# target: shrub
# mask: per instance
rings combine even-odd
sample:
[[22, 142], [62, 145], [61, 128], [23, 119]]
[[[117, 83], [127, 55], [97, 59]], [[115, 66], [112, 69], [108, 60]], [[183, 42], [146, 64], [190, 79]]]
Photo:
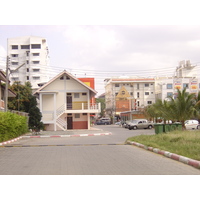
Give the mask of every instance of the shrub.
[[20, 116], [16, 114], [7, 112], [6, 113], [2, 112], [0, 112], [0, 142], [15, 138], [27, 132], [28, 130], [27, 122], [27, 118], [23, 116]]

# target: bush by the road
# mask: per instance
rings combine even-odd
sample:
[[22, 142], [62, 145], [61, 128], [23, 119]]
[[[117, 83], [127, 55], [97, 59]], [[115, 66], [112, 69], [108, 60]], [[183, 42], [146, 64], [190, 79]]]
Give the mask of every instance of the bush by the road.
[[28, 130], [27, 122], [27, 118], [23, 116], [20, 116], [16, 114], [8, 112], [0, 112], [0, 142], [9, 140], [17, 137], [27, 132]]
[[174, 132], [151, 135], [142, 135], [129, 138], [126, 140], [137, 142], [149, 147], [157, 148], [161, 150], [167, 151], [193, 159], [198, 160], [200, 161], [200, 153], [199, 155], [200, 149], [200, 131], [172, 131]]

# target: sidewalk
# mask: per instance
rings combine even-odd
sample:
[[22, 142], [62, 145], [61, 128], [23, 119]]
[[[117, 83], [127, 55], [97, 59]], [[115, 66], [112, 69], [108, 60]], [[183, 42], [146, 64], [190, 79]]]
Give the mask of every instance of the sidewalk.
[[33, 137], [76, 137], [87, 136], [104, 135], [111, 135], [111, 133], [107, 131], [103, 131], [102, 129], [99, 129], [91, 127], [91, 129], [90, 130], [82, 129], [62, 131], [42, 131], [38, 134], [28, 133], [21, 137], [24, 137], [22, 138]]

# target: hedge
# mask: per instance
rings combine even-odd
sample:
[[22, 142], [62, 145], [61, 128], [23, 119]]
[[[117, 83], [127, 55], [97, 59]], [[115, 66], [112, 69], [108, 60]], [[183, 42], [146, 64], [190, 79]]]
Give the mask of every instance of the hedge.
[[9, 140], [17, 137], [27, 132], [28, 130], [27, 118], [24, 116], [20, 116], [16, 114], [8, 112], [0, 112], [0, 142]]

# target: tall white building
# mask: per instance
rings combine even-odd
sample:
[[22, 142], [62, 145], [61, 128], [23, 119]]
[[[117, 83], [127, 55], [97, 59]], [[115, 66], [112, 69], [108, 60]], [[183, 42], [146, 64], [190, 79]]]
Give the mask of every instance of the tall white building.
[[[7, 50], [8, 55], [10, 58], [10, 73], [11, 71], [10, 78], [11, 84], [15, 82], [15, 81], [19, 81], [23, 84], [28, 81], [31, 83], [33, 89], [37, 89], [39, 86], [37, 85], [46, 82], [48, 82], [49, 78], [47, 74], [48, 70], [49, 62], [49, 52], [46, 39], [41, 37], [31, 36], [27, 36], [23, 37], [9, 38], [7, 44]], [[23, 65], [22, 67], [19, 66]], [[20, 67], [19, 69], [16, 68]]]

